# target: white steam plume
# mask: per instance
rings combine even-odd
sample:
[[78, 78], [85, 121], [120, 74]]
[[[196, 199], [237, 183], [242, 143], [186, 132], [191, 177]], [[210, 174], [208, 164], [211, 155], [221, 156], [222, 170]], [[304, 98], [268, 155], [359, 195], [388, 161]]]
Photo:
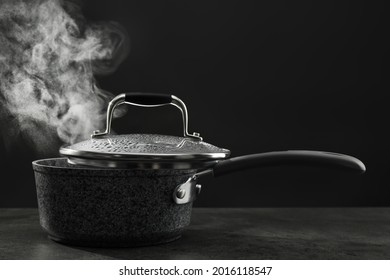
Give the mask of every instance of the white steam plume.
[[109, 74], [116, 70], [121, 61], [127, 56], [129, 48], [129, 40], [126, 32], [120, 25], [113, 22], [89, 22], [82, 16], [80, 7], [74, 2], [58, 0], [0, 0], [0, 107], [2, 111], [0, 117], [11, 116], [16, 120], [12, 125], [29, 136], [37, 147], [48, 145], [52, 142], [53, 135], [65, 143], [73, 143], [87, 138], [93, 130], [101, 128], [105, 118], [105, 109], [108, 101], [113, 96], [98, 87], [93, 74]]

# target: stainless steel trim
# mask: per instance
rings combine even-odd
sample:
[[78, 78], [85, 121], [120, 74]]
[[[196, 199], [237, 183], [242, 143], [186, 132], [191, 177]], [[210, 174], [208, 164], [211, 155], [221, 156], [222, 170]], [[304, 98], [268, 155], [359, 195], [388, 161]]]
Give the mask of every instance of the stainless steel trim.
[[230, 151], [226, 150], [226, 152], [220, 152], [192, 154], [190, 153], [183, 154], [177, 153], [178, 154], [170, 153], [161, 154], [145, 153], [118, 153], [114, 154], [98, 152], [71, 149], [64, 147], [60, 147], [60, 154], [62, 155], [95, 159], [128, 160], [132, 161], [143, 160], [151, 161], [160, 160], [181, 160], [190, 161], [209, 160], [224, 159], [229, 157]]
[[93, 131], [92, 138], [104, 136], [110, 134], [111, 129], [111, 125], [113, 117], [113, 113], [116, 107], [124, 103], [136, 106], [147, 107], [157, 107], [166, 105], [170, 104], [176, 107], [180, 110], [182, 114], [183, 124], [183, 131], [184, 137], [191, 138], [198, 140], [203, 140], [199, 133], [193, 132], [192, 134], [188, 133], [188, 112], [187, 108], [185, 104], [182, 100], [175, 96], [171, 94], [172, 102], [167, 104], [149, 105], [138, 104], [125, 101], [126, 97], [125, 93], [117, 95], [114, 99], [109, 102], [109, 104], [107, 108], [106, 127], [104, 131], [102, 132], [98, 130]]

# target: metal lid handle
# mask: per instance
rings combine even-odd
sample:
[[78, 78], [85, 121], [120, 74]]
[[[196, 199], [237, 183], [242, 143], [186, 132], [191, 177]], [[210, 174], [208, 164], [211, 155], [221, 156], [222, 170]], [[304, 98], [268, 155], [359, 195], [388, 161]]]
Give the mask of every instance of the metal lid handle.
[[193, 132], [192, 134], [188, 133], [188, 112], [186, 106], [183, 101], [174, 95], [154, 93], [124, 93], [116, 96], [109, 104], [107, 110], [106, 124], [106, 128], [104, 132], [97, 130], [93, 132], [92, 138], [97, 137], [103, 136], [109, 134], [111, 130], [111, 124], [113, 116], [113, 113], [116, 107], [124, 103], [137, 106], [146, 107], [157, 107], [167, 105], [172, 105], [178, 108], [182, 113], [184, 137], [195, 138], [193, 139], [202, 140], [199, 133]]

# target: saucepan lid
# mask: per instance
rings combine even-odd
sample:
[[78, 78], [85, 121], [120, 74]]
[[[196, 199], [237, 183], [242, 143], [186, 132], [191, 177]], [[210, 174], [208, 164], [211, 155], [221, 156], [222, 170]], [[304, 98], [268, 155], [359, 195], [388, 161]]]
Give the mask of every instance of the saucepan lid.
[[[200, 169], [215, 165], [220, 160], [229, 157], [231, 151], [204, 142], [199, 133], [188, 133], [188, 114], [186, 106], [183, 101], [173, 95], [150, 93], [125, 93], [117, 96], [109, 103], [107, 111], [106, 128], [104, 132], [94, 131], [90, 139], [74, 144], [66, 146], [60, 148], [60, 154], [68, 157], [68, 163], [75, 164], [99, 167], [118, 168], [130, 168], [153, 169], [169, 168], [180, 169]], [[183, 137], [175, 136], [152, 134], [122, 134], [116, 135], [111, 133], [111, 124], [114, 111], [117, 106], [125, 103], [136, 106], [153, 107], [168, 105], [172, 105], [181, 110], [183, 121]]]

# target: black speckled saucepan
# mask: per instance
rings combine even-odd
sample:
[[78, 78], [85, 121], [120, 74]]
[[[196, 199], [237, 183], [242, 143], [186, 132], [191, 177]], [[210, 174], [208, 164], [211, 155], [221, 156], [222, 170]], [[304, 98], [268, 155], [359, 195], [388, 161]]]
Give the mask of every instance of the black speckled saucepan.
[[[92, 139], [61, 148], [60, 153], [65, 157], [33, 161], [41, 226], [53, 240], [71, 245], [102, 247], [124, 247], [149, 245], [169, 242], [179, 238], [183, 230], [190, 222], [192, 203], [200, 192], [199, 178], [211, 174], [215, 177], [248, 168], [277, 165], [315, 165], [348, 169], [362, 174], [365, 170], [365, 165], [359, 160], [350, 156], [334, 153], [314, 151], [283, 151], [248, 155], [229, 159], [230, 151], [205, 143], [198, 133], [188, 134], [188, 116], [186, 107], [180, 99], [172, 95], [137, 93], [120, 94], [110, 102], [107, 112], [107, 123], [105, 132], [94, 132]], [[182, 112], [184, 128], [184, 137], [144, 134], [111, 135], [110, 130], [111, 120], [115, 107], [123, 103], [152, 107], [170, 104], [179, 108]]]

